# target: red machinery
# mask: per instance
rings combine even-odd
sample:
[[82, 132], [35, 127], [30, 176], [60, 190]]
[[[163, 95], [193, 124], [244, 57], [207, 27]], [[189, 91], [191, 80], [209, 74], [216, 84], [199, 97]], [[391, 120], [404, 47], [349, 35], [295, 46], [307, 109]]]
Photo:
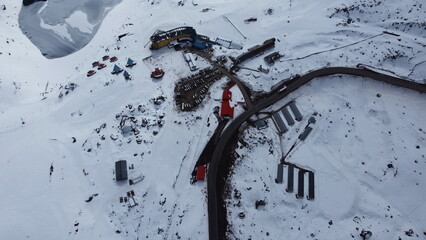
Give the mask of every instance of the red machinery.
[[165, 73], [161, 68], [155, 68], [155, 70], [151, 73], [151, 77], [157, 79], [163, 77]]

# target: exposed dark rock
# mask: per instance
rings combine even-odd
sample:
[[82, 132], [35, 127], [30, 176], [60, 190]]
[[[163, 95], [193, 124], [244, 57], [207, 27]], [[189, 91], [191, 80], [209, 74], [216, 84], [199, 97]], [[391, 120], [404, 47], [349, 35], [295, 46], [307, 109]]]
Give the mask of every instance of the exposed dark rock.
[[267, 203], [263, 200], [258, 200], [257, 202], [256, 200], [255, 207], [257, 209], [261, 206], [265, 206], [266, 204]]
[[405, 231], [405, 235], [410, 236], [408, 237], [412, 237], [414, 234], [414, 233], [413, 229], [409, 229], [408, 231]]
[[47, 1], [45, 0], [23, 0], [23, 5], [26, 6], [30, 5], [35, 2], [40, 1]]
[[362, 231], [360, 234], [360, 236], [361, 236], [363, 240], [369, 239], [372, 235], [372, 232], [371, 231], [363, 230]]

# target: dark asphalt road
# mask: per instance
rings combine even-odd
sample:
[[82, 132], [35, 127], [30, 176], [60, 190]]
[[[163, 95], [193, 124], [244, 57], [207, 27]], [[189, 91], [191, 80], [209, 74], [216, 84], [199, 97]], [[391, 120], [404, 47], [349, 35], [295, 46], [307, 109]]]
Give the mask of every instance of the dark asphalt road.
[[226, 223], [222, 220], [226, 218], [226, 213], [219, 210], [223, 206], [218, 206], [218, 203], [223, 204], [222, 197], [224, 186], [221, 184], [217, 185], [218, 179], [218, 173], [219, 167], [222, 163], [224, 149], [229, 143], [230, 138], [236, 133], [241, 125], [255, 113], [273, 104], [288, 95], [313, 79], [318, 77], [338, 74], [342, 74], [365, 77], [400, 87], [406, 88], [425, 93], [426, 91], [426, 85], [412, 82], [402, 79], [375, 72], [367, 69], [343, 67], [332, 67], [328, 68], [324, 68], [310, 72], [302, 76], [291, 84], [283, 91], [276, 94], [268, 98], [262, 100], [258, 103], [250, 108], [232, 121], [231, 123], [223, 133], [213, 153], [212, 159], [209, 166], [208, 173], [208, 190], [208, 209], [209, 231], [209, 240], [218, 240], [225, 239]]

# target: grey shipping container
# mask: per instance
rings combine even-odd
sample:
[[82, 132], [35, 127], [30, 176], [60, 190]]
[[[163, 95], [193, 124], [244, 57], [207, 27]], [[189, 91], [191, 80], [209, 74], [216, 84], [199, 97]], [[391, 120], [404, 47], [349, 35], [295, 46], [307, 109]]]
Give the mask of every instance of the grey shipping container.
[[303, 141], [305, 140], [312, 130], [312, 128], [308, 126], [309, 127], [306, 127], [302, 133], [302, 134], [299, 135], [299, 139]]
[[284, 116], [286, 120], [288, 125], [290, 126], [294, 125], [295, 121], [294, 120], [289, 112], [286, 107], [285, 107], [281, 109], [281, 111]]
[[306, 199], [311, 200], [313, 200], [315, 198], [314, 189], [315, 188], [314, 181], [314, 174], [313, 172], [309, 172], [309, 189], [308, 198]]
[[291, 101], [289, 105], [291, 110], [295, 116], [295, 118], [297, 121], [301, 121], [303, 118], [301, 114], [294, 101], [292, 103]]
[[278, 164], [277, 169], [277, 174], [276, 183], [282, 183], [283, 181], [283, 164], [279, 163], [281, 164]]
[[280, 116], [278, 112], [275, 112], [272, 116], [272, 117], [274, 121], [275, 122], [280, 134], [282, 134], [288, 131], [288, 130], [285, 124]]
[[286, 191], [289, 192], [293, 192], [294, 178], [294, 167], [290, 165], [288, 167], [288, 176], [287, 187]]
[[303, 170], [299, 170], [298, 177], [298, 192], [296, 196], [298, 197], [296, 198], [303, 198], [304, 196], [304, 172]]
[[115, 162], [115, 163], [116, 181], [127, 180], [128, 177], [127, 172], [127, 165], [126, 160], [122, 160]]

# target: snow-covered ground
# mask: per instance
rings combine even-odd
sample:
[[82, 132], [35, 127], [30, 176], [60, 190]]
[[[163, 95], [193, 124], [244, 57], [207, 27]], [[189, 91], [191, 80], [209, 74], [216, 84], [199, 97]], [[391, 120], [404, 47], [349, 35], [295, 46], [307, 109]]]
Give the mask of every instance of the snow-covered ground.
[[[424, 95], [414, 92], [360, 78], [344, 76], [317, 79], [276, 104], [268, 110], [276, 110], [295, 98], [298, 107], [304, 116], [304, 120], [289, 128], [289, 132], [279, 137], [272, 120], [268, 120], [269, 127], [261, 131], [250, 127], [244, 131], [242, 142], [237, 150], [238, 156], [230, 182], [230, 196], [227, 203], [232, 234], [230, 238], [241, 239], [323, 239], [327, 238], [338, 239], [360, 239], [361, 230], [371, 231], [375, 239], [406, 239], [405, 231], [414, 230], [414, 239], [424, 239], [426, 204], [426, 194], [424, 190], [426, 183], [426, 135], [424, 121], [426, 114], [423, 110], [426, 103]], [[317, 122], [311, 125], [313, 130], [306, 140], [298, 145], [285, 160], [315, 172], [315, 200], [296, 199], [297, 185], [297, 170], [295, 174], [295, 193], [289, 193], [285, 191], [287, 184], [287, 172], [285, 171], [283, 184], [274, 183], [277, 176], [277, 165], [282, 157], [296, 140], [315, 112]], [[255, 202], [259, 200], [267, 202], [264, 208], [255, 209]], [[305, 192], [307, 196], [307, 174], [305, 174]], [[244, 213], [245, 217], [241, 219], [237, 214]]]
[[[217, 36], [244, 44], [243, 51], [215, 48], [215, 54], [237, 56], [250, 47], [272, 37], [279, 39], [274, 50], [286, 55], [271, 68], [268, 75], [241, 70], [237, 75], [255, 91], [267, 91], [282, 79], [327, 65], [352, 66], [360, 63], [391, 70], [396, 74], [425, 83], [425, 7], [420, 0], [378, 2], [353, 0], [329, 1], [261, 1], [239, 0], [189, 1], [165, 0], [57, 1], [38, 2], [22, 10], [20, 1], [4, 0], [6, 10], [0, 10], [0, 137], [1, 154], [0, 183], [0, 216], [0, 237], [7, 239], [208, 239], [206, 183], [188, 184], [194, 164], [217, 124], [212, 108], [220, 105], [221, 87], [227, 79], [216, 82], [211, 88], [211, 94], [194, 113], [179, 113], [173, 103], [173, 91], [176, 80], [191, 74], [181, 54], [168, 49], [151, 52], [147, 45], [150, 35], [158, 29], [166, 30], [184, 25], [193, 26], [199, 33], [213, 38]], [[297, 238], [296, 229], [301, 225], [300, 237], [313, 233], [320, 238], [342, 238], [358, 232], [354, 228], [372, 229], [375, 239], [403, 237], [403, 232], [411, 228], [421, 237], [424, 231], [425, 195], [421, 190], [424, 185], [425, 152], [424, 95], [371, 82], [344, 77], [340, 83], [337, 78], [317, 80], [292, 95], [296, 100], [304, 114], [321, 113], [313, 133], [290, 159], [315, 171], [317, 179], [317, 199], [311, 202], [296, 199], [283, 191], [285, 187], [272, 182], [281, 148], [271, 122], [269, 128], [261, 132], [249, 130], [255, 138], [263, 135], [273, 146], [273, 155], [258, 141], [258, 149], [245, 154], [252, 162], [248, 170], [241, 164], [236, 167], [232, 187], [242, 189], [248, 178], [262, 178], [270, 190], [267, 195], [253, 183], [251, 192], [242, 192], [242, 203], [247, 212], [244, 221], [235, 215], [237, 210], [230, 208], [229, 218], [236, 238], [272, 239], [285, 234]], [[93, 61], [100, 61], [105, 54], [118, 57], [116, 64], [124, 68], [128, 57], [138, 64], [127, 70], [133, 79], [127, 82], [122, 75], [111, 75], [112, 63], [91, 77], [85, 77]], [[125, 159], [136, 167], [128, 172], [131, 178], [143, 176], [144, 180], [132, 186], [114, 181], [114, 161]], [[380, 34], [384, 29], [402, 36], [381, 35], [348, 47], [298, 60], [291, 60], [313, 53], [346, 45]], [[118, 200], [132, 189], [139, 205], [130, 209]], [[140, 133], [122, 134], [118, 127], [124, 115], [131, 118], [125, 124]], [[162, 67], [166, 73], [161, 81], [152, 81], [149, 76], [154, 67]], [[267, 206], [262, 210], [252, 210], [253, 199], [267, 197]], [[245, 67], [255, 68], [264, 63], [261, 57], [243, 63]], [[341, 188], [342, 200], [328, 191]], [[257, 22], [243, 23], [249, 17], [257, 17]], [[241, 35], [224, 17], [228, 18], [245, 36]], [[200, 59], [197, 64], [202, 68], [208, 64]], [[117, 42], [117, 36], [130, 33]], [[40, 51], [48, 57], [64, 57], [47, 60]], [[360, 223], [354, 223], [353, 216], [358, 216]], [[351, 9], [348, 14], [342, 10], [345, 6]], [[395, 169], [386, 169], [391, 161]], [[71, 91], [71, 82], [77, 86]], [[288, 140], [282, 140], [284, 149]], [[243, 109], [237, 106], [237, 114]], [[94, 196], [91, 202], [84, 201]]]

